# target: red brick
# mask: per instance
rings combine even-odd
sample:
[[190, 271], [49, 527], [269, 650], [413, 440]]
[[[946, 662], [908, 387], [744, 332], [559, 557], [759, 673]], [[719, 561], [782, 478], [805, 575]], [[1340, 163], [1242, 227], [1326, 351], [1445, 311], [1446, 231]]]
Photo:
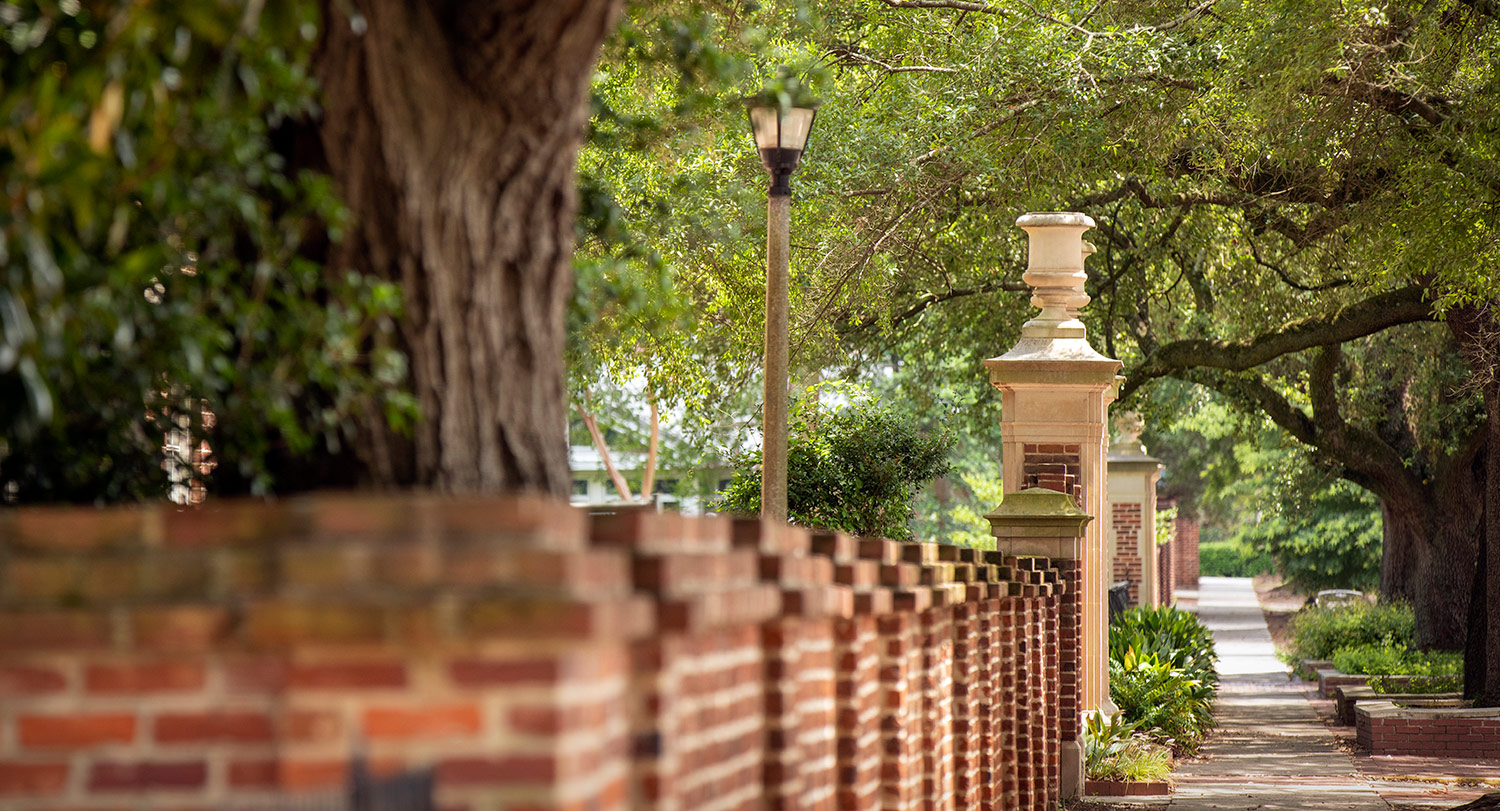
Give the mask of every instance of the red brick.
[[293, 536], [297, 534], [294, 519], [283, 505], [262, 501], [221, 502], [190, 508], [166, 508], [161, 511], [162, 532], [165, 543], [170, 546], [198, 547], [242, 544], [267, 538]]
[[206, 651], [213, 648], [232, 632], [231, 616], [226, 609], [207, 606], [174, 606], [163, 608], [138, 609], [131, 613], [131, 623], [134, 644], [139, 648], [169, 651]]
[[0, 650], [27, 650], [101, 648], [110, 644], [109, 620], [103, 613], [79, 611], [26, 611], [0, 613]]
[[131, 763], [97, 762], [91, 769], [88, 785], [91, 791], [137, 791], [188, 790], [201, 788], [206, 784], [207, 772], [206, 762], [201, 761], [156, 761]]
[[347, 780], [348, 764], [342, 760], [292, 760], [279, 762], [276, 768], [276, 784], [286, 789], [301, 789], [322, 788], [341, 785]]
[[19, 739], [22, 746], [40, 748], [81, 748], [108, 743], [129, 743], [135, 738], [136, 717], [129, 714], [97, 714], [93, 715], [63, 715], [55, 716], [25, 715], [18, 719]]
[[205, 683], [205, 668], [201, 662], [154, 662], [143, 664], [133, 663], [109, 665], [93, 665], [88, 667], [85, 673], [85, 683], [89, 692], [116, 693], [164, 692], [202, 689]]
[[0, 696], [46, 693], [59, 691], [67, 688], [67, 679], [65, 673], [57, 668], [25, 665], [0, 665]]
[[69, 768], [67, 762], [0, 762], [0, 794], [18, 794], [32, 796], [58, 794], [62, 792], [66, 784]]
[[406, 666], [402, 663], [391, 661], [370, 661], [314, 664], [294, 664], [289, 667], [286, 681], [290, 686], [298, 688], [397, 688], [407, 686]]
[[384, 611], [377, 605], [319, 604], [309, 602], [266, 600], [255, 603], [248, 610], [243, 629], [246, 640], [255, 645], [273, 647], [309, 642], [348, 643], [369, 643], [381, 641], [385, 635]]
[[343, 740], [343, 719], [338, 713], [299, 709], [288, 711], [281, 716], [280, 723], [281, 736], [285, 740], [293, 742], [310, 742]]
[[520, 706], [512, 709], [509, 715], [510, 726], [516, 730], [532, 734], [553, 735], [572, 731], [596, 729], [604, 725], [609, 713], [608, 707], [600, 703], [583, 706], [560, 707]]
[[541, 659], [503, 660], [461, 659], [450, 662], [449, 671], [450, 679], [457, 685], [468, 687], [480, 687], [528, 684], [551, 684], [561, 676], [560, 663], [555, 660]]
[[12, 511], [3, 534], [12, 542], [21, 547], [83, 551], [138, 543], [144, 521], [151, 511], [128, 507], [97, 509], [83, 507], [29, 507]]
[[554, 758], [546, 756], [510, 756], [512, 757], [489, 758], [471, 757], [446, 759], [438, 763], [436, 770], [437, 781], [442, 785], [462, 785], [486, 783], [517, 784], [540, 783], [551, 783], [556, 772], [556, 764]]
[[479, 707], [474, 704], [461, 704], [405, 708], [381, 707], [370, 708], [365, 711], [363, 720], [365, 734], [372, 739], [396, 739], [468, 736], [476, 734], [481, 730], [481, 716]]
[[230, 788], [250, 788], [273, 787], [279, 783], [278, 761], [272, 759], [260, 759], [256, 760], [232, 760], [228, 765], [227, 778]]
[[270, 717], [262, 713], [250, 712], [209, 712], [205, 713], [165, 713], [158, 715], [155, 721], [155, 740], [160, 743], [215, 742], [248, 742], [271, 741], [274, 736]]

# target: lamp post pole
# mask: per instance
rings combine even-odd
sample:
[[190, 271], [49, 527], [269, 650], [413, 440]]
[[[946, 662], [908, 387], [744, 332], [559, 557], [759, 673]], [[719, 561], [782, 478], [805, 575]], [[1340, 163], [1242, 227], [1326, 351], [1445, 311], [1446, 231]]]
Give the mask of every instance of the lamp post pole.
[[789, 352], [788, 347], [789, 293], [789, 254], [790, 178], [806, 145], [815, 114], [813, 108], [773, 106], [751, 102], [746, 105], [752, 131], [764, 164], [772, 179], [768, 192], [765, 347], [761, 505], [761, 517], [784, 521], [788, 514], [787, 473]]
[[761, 516], [785, 521], [787, 515], [788, 368], [789, 260], [789, 230], [790, 194], [779, 194], [773, 189], [768, 197], [765, 347]]

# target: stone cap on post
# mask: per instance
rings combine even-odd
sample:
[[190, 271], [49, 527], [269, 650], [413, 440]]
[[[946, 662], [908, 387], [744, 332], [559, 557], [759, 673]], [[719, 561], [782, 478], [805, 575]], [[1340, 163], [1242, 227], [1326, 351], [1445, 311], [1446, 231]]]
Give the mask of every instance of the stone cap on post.
[[984, 362], [991, 372], [991, 382], [1056, 382], [1056, 361], [1067, 361], [1077, 373], [1111, 384], [1121, 363], [1101, 355], [1088, 343], [1085, 325], [1079, 319], [1079, 309], [1091, 300], [1085, 291], [1086, 274], [1084, 264], [1086, 257], [1094, 252], [1094, 246], [1083, 240], [1082, 234], [1096, 225], [1088, 215], [1077, 212], [1031, 212], [1020, 217], [1015, 224], [1028, 233], [1028, 265], [1022, 280], [1033, 288], [1031, 304], [1042, 311], [1023, 325], [1020, 340], [1008, 353]]
[[985, 516], [990, 523], [997, 545], [997, 551], [1018, 556], [1038, 556], [1056, 559], [1078, 559], [1085, 528], [1093, 518], [1078, 507], [1072, 497], [1060, 492], [1043, 488], [1031, 488], [1006, 494], [1001, 505]]

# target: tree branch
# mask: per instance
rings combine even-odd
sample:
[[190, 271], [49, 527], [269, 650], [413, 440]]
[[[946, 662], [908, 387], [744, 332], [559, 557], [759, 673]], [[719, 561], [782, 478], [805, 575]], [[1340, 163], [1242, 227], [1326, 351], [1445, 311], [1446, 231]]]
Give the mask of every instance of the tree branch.
[[1316, 347], [1338, 344], [1402, 324], [1435, 320], [1423, 287], [1412, 286], [1373, 296], [1330, 314], [1315, 316], [1294, 322], [1250, 340], [1233, 342], [1207, 339], [1185, 339], [1171, 342], [1152, 350], [1129, 376], [1121, 392], [1122, 400], [1148, 381], [1183, 370], [1201, 367], [1243, 371], [1284, 355]]
[[1376, 433], [1345, 421], [1338, 404], [1336, 374], [1342, 358], [1342, 349], [1338, 344], [1324, 346], [1315, 356], [1309, 378], [1308, 391], [1313, 410], [1313, 419], [1320, 442], [1318, 446], [1329, 453], [1348, 469], [1362, 475], [1375, 486], [1369, 488], [1384, 499], [1389, 499], [1398, 493], [1415, 498], [1422, 488], [1402, 456]]
[[992, 7], [986, 2], [971, 2], [967, 0], [879, 0], [889, 7], [901, 9], [948, 9], [972, 12], [1003, 14], [1000, 10]]
[[[934, 305], [960, 298], [1002, 290], [1013, 292], [1028, 292], [1032, 288], [1023, 282], [1007, 280], [999, 280], [974, 287], [966, 288], [955, 288], [941, 294], [926, 293], [906, 309], [892, 317], [890, 323], [894, 325], [915, 317]], [[879, 318], [869, 316], [840, 330], [841, 333], [846, 334], [870, 328], [881, 322]]]
[[872, 65], [880, 68], [889, 74], [916, 72], [951, 73], [961, 72], [955, 68], [930, 66], [910, 66], [892, 65], [853, 50], [840, 48], [832, 50], [828, 54], [844, 61]]

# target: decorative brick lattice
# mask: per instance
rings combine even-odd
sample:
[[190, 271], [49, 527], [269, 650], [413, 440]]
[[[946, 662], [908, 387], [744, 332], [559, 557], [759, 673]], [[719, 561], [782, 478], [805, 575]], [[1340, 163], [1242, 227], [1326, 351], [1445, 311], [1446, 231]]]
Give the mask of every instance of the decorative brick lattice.
[[345, 778], [357, 740], [377, 773], [432, 766], [440, 808], [467, 811], [514, 809], [1006, 808], [1053, 809], [1059, 796], [1059, 740], [1077, 740], [1079, 601], [1077, 564], [953, 547], [818, 534], [770, 523], [630, 512], [595, 517], [549, 501], [380, 496], [216, 505], [201, 509], [13, 510], [0, 513], [0, 806], [17, 811], [78, 807], [256, 807], [288, 793], [335, 790]]

